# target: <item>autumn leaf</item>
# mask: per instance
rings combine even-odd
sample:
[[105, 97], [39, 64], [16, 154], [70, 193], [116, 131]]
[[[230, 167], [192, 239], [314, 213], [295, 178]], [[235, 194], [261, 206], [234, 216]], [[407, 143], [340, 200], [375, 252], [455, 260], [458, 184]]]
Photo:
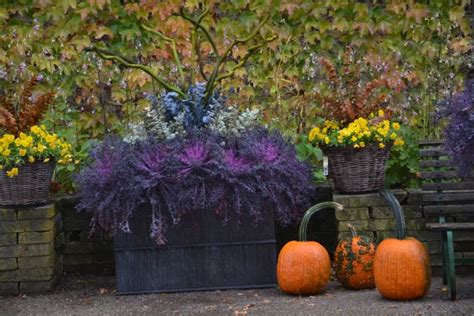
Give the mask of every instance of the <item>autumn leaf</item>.
[[287, 12], [289, 16], [293, 15], [294, 10], [298, 8], [299, 8], [300, 4], [292, 2], [290, 3], [282, 4], [280, 7], [280, 12], [284, 12], [285, 11]]

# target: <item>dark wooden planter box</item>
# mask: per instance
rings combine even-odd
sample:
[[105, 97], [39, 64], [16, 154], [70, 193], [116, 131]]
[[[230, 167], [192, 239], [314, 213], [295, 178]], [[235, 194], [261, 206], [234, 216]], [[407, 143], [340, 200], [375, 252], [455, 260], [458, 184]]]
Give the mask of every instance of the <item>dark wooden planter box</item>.
[[163, 246], [157, 246], [150, 238], [150, 211], [144, 207], [143, 212], [135, 214], [131, 222], [132, 234], [118, 233], [115, 239], [116, 284], [118, 294], [128, 294], [204, 290], [262, 288], [276, 286], [276, 247], [274, 218], [272, 212], [267, 212], [264, 219], [256, 225], [249, 219], [242, 220], [240, 227], [235, 221], [224, 225], [222, 219], [210, 212], [204, 212], [187, 218], [178, 225], [169, 229], [166, 234], [168, 242]]

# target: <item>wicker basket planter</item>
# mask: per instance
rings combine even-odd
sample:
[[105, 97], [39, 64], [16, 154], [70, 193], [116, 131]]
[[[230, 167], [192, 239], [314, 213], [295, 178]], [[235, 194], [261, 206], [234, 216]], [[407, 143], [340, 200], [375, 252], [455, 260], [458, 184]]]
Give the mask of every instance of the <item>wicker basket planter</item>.
[[369, 192], [377, 190], [384, 186], [386, 164], [389, 156], [391, 146], [387, 144], [386, 148], [380, 149], [377, 144], [371, 144], [361, 149], [357, 149], [352, 147], [329, 147], [323, 148], [324, 155], [328, 156], [329, 168], [329, 176], [333, 179], [335, 190], [341, 193], [358, 193]]
[[5, 172], [0, 172], [0, 206], [16, 206], [37, 204], [49, 202], [50, 183], [55, 165], [55, 162], [42, 163], [44, 162], [37, 162], [35, 163], [28, 163], [19, 167], [20, 170], [18, 175], [14, 177], [8, 177]]

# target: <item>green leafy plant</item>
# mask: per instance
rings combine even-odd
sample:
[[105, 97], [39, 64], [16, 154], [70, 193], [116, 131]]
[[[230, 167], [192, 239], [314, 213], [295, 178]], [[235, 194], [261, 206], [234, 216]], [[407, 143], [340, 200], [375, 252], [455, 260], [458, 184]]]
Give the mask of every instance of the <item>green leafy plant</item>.
[[396, 146], [392, 148], [390, 157], [387, 162], [387, 167], [386, 171], [385, 182], [388, 187], [418, 187], [421, 183], [418, 173], [420, 172], [419, 165], [419, 154], [418, 139], [414, 130], [406, 126], [401, 126], [399, 133], [405, 142], [404, 146]]

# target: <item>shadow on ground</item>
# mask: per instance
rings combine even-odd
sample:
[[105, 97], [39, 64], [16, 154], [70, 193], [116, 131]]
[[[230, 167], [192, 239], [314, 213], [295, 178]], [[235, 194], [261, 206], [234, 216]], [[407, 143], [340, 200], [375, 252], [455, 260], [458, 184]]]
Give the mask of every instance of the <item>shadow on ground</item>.
[[474, 276], [458, 276], [459, 300], [454, 302], [448, 301], [440, 278], [434, 278], [429, 294], [424, 299], [410, 302], [395, 302], [382, 299], [376, 290], [348, 291], [341, 288], [337, 282], [332, 281], [324, 294], [318, 296], [306, 297], [294, 297], [283, 294], [277, 289], [198, 292], [120, 296], [114, 294], [114, 277], [90, 275], [84, 276], [70, 275], [64, 277], [58, 288], [53, 293], [38, 295], [21, 295], [17, 297], [0, 297], [0, 315], [125, 315], [148, 314], [176, 315], [184, 314], [225, 315], [348, 315], [354, 314], [377, 315], [403, 314], [416, 315], [474, 315]]

